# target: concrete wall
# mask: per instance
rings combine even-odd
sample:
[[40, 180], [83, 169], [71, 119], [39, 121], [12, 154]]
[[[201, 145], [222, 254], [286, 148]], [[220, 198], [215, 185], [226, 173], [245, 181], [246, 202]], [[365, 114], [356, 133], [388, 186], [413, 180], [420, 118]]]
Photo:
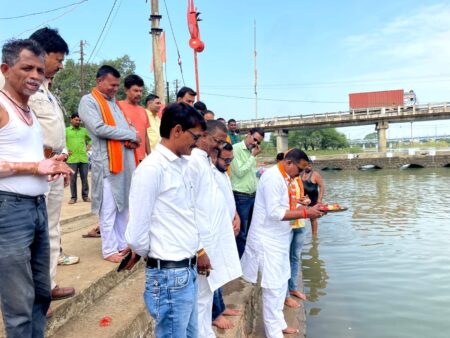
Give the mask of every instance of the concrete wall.
[[314, 166], [316, 169], [337, 168], [344, 170], [357, 170], [366, 165], [373, 165], [382, 169], [398, 169], [405, 165], [410, 164], [417, 165], [426, 168], [439, 168], [447, 166], [450, 166], [450, 155], [437, 155], [433, 156], [427, 155], [422, 156], [418, 155], [416, 156], [403, 156], [387, 158], [388, 157], [368, 158], [338, 159], [318, 159], [314, 161]]

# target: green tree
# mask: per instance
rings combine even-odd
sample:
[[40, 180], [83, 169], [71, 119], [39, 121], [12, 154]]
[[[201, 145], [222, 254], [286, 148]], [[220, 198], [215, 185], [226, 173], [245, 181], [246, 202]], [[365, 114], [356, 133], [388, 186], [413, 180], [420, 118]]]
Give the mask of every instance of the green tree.
[[288, 137], [288, 141], [289, 147], [295, 147], [306, 150], [331, 149], [340, 149], [348, 147], [349, 145], [348, 141], [345, 135], [336, 131], [336, 129], [332, 128], [328, 128], [324, 129], [311, 129], [295, 130], [289, 131]]
[[377, 140], [378, 136], [377, 137], [377, 132], [373, 132], [368, 134], [364, 137], [364, 140]]
[[[134, 61], [130, 59], [129, 55], [125, 55], [116, 59], [106, 60], [96, 63], [85, 64], [83, 68], [84, 72], [84, 93], [81, 92], [80, 77], [80, 63], [70, 59], [66, 61], [64, 69], [57, 74], [53, 82], [53, 91], [59, 98], [68, 115], [70, 115], [78, 110], [79, 101], [83, 95], [91, 91], [91, 90], [96, 84], [95, 78], [98, 68], [102, 65], [107, 64], [112, 66], [120, 72], [122, 81], [128, 75], [135, 73], [136, 66]], [[124, 92], [123, 81], [117, 94], [117, 99], [122, 101], [125, 97], [125, 90]], [[143, 100], [154, 87], [153, 83], [150, 85], [144, 85]]]

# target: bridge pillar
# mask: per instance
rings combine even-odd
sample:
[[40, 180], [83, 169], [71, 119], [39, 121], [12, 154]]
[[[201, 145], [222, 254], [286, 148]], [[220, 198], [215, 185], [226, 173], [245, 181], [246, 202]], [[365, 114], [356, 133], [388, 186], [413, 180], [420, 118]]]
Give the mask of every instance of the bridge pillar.
[[386, 132], [389, 126], [388, 122], [386, 121], [381, 121], [376, 124], [377, 135], [378, 137], [378, 151], [381, 152], [386, 152], [387, 148], [387, 132]]
[[276, 141], [277, 153], [284, 152], [288, 150], [288, 130], [282, 129], [277, 129], [279, 130], [275, 130], [274, 134], [276, 137]]

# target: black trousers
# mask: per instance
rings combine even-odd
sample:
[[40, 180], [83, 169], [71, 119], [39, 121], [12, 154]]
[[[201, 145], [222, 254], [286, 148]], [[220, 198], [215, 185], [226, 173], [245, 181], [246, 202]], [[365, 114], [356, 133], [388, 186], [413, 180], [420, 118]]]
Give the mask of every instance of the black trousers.
[[88, 177], [87, 179], [89, 164], [87, 163], [68, 163], [68, 164], [74, 172], [74, 173], [71, 177], [70, 186], [71, 194], [71, 198], [73, 199], [77, 199], [77, 180], [78, 172], [79, 172], [82, 184], [82, 197], [83, 199], [88, 197], [89, 196], [89, 192]]

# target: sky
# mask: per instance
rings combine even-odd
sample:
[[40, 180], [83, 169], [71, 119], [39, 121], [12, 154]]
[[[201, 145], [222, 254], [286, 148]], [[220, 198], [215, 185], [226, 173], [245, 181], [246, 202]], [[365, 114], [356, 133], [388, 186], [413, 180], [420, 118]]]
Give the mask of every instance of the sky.
[[[253, 40], [255, 19], [257, 28], [258, 117], [290, 116], [348, 110], [348, 93], [396, 89], [415, 90], [419, 103], [450, 102], [450, 1], [434, 1], [402, 0], [377, 2], [364, 0], [319, 1], [289, 0], [279, 1], [257, 0], [195, 0], [195, 5], [201, 14], [200, 31], [206, 49], [198, 55], [201, 100], [219, 117], [241, 119], [255, 118]], [[68, 58], [79, 59], [79, 40], [87, 41], [85, 58], [97, 62], [127, 54], [136, 62], [137, 72], [150, 85], [154, 82], [150, 67], [151, 57], [150, 16], [150, 0], [72, 0], [20, 1], [0, 0], [0, 44], [13, 37], [27, 38], [34, 30], [46, 25], [58, 29], [70, 48]], [[171, 85], [176, 78], [182, 84], [182, 77], [177, 63], [178, 57], [168, 18], [170, 17], [176, 42], [179, 48], [186, 85], [195, 89], [193, 51], [188, 46], [189, 36], [186, 17], [187, 0], [160, 0], [161, 26], [166, 32], [167, 58], [167, 78]], [[450, 120], [413, 123], [413, 136], [450, 135]], [[411, 123], [390, 124], [387, 137], [410, 137]], [[351, 138], [358, 139], [374, 131], [374, 125], [338, 129]], [[12, 19], [5, 18], [52, 10], [64, 6], [68, 7], [46, 13]], [[114, 3], [114, 8], [95, 51], [92, 53]]]

